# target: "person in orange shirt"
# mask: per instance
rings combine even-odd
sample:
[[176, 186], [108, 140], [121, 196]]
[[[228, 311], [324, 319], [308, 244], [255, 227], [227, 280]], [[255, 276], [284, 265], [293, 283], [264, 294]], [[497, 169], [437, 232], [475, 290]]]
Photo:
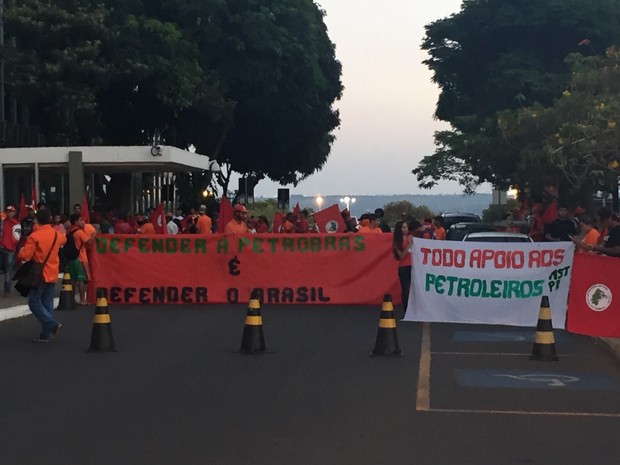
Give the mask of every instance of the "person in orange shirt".
[[56, 334], [61, 325], [53, 316], [55, 285], [58, 278], [59, 268], [59, 258], [58, 251], [66, 242], [65, 235], [54, 230], [51, 226], [51, 216], [49, 210], [43, 209], [37, 213], [37, 220], [39, 227], [28, 236], [24, 245], [20, 250], [18, 256], [23, 262], [32, 259], [38, 263], [45, 263], [43, 269], [43, 282], [37, 286], [32, 287], [28, 294], [28, 306], [41, 325], [41, 330], [36, 342], [50, 342], [51, 336]]
[[446, 240], [446, 235], [447, 237], [446, 231], [444, 227], [444, 218], [441, 216], [437, 216], [435, 217], [434, 218], [434, 226], [435, 224], [434, 236], [436, 240]]
[[142, 234], [156, 234], [155, 228], [154, 227], [152, 223], [145, 217], [140, 217], [137, 222], [139, 227], [139, 228], [138, 232]]
[[212, 221], [210, 217], [206, 213], [207, 209], [206, 205], [200, 205], [199, 210], [199, 216], [196, 222], [197, 234], [212, 234]]
[[83, 272], [83, 279], [79, 279], [77, 282], [79, 297], [79, 305], [87, 305], [86, 292], [86, 286], [90, 279], [90, 273], [87, 250], [89, 245], [93, 242], [96, 234], [94, 227], [90, 224], [86, 223], [82, 217], [81, 217], [75, 222], [78, 228], [74, 233], [75, 246], [78, 248], [79, 252], [77, 260]]
[[593, 227], [593, 221], [591, 216], [586, 213], [579, 215], [579, 223], [582, 233], [582, 237], [573, 236], [571, 239], [576, 246], [576, 251], [579, 253], [594, 253], [590, 251], [592, 246], [598, 245], [600, 233]]
[[358, 229], [358, 233], [365, 234], [381, 234], [383, 233], [379, 226], [379, 219], [377, 215], [373, 213], [369, 214], [365, 214], [361, 216], [366, 218], [361, 221], [364, 223], [368, 220], [368, 224], [362, 226]]
[[228, 222], [225, 227], [225, 234], [243, 234], [249, 232], [246, 223], [247, 215], [247, 211], [245, 207], [241, 204], [237, 204], [234, 208], [233, 219]]

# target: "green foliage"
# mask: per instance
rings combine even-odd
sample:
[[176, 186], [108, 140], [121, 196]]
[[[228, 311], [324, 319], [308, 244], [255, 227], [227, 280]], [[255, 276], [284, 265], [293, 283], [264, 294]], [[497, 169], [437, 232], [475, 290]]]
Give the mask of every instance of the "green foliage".
[[571, 78], [566, 90], [549, 106], [536, 105], [513, 111], [507, 111], [500, 114], [500, 126], [505, 139], [514, 145], [518, 145], [542, 156], [557, 172], [567, 187], [566, 195], [579, 204], [587, 204], [594, 191], [600, 190], [611, 192], [614, 187], [613, 179], [620, 156], [620, 127], [616, 123], [620, 109], [620, 52], [611, 46], [604, 56], [585, 57], [579, 54], [573, 54], [566, 58], [572, 69]]
[[[340, 123], [338, 111], [332, 107], [342, 94], [341, 66], [335, 57], [335, 47], [328, 37], [322, 10], [311, 0], [111, 0], [103, 3], [93, 0], [23, 0], [17, 6], [5, 4], [5, 35], [16, 38], [2, 51], [6, 59], [6, 81], [9, 97], [17, 101], [22, 124], [40, 126], [48, 144], [87, 145], [95, 144], [122, 145], [165, 143], [185, 148], [193, 143], [199, 153], [206, 154], [235, 171], [261, 179], [265, 177], [284, 183], [295, 183], [320, 169], [327, 160], [334, 138], [332, 132]], [[226, 190], [230, 175], [219, 177]]]
[[514, 199], [508, 199], [506, 204], [496, 205], [498, 204], [490, 205], [488, 209], [483, 210], [482, 215], [482, 222], [493, 223], [501, 221], [505, 216], [508, 213], [512, 211], [512, 209], [519, 206], [519, 202]]
[[[579, 51], [590, 55], [603, 50], [612, 43], [617, 26], [620, 1], [592, 2], [581, 0], [550, 0], [543, 2], [536, 0], [470, 0], [463, 3], [460, 13], [428, 24], [422, 48], [431, 56], [425, 63], [433, 72], [433, 79], [441, 89], [435, 116], [451, 124], [451, 130], [439, 132], [435, 136], [437, 148], [435, 153], [424, 158], [414, 172], [421, 187], [432, 188], [440, 179], [451, 179], [462, 183], [466, 192], [471, 192], [483, 181], [502, 189], [513, 185], [539, 192], [544, 184], [558, 175], [558, 171], [540, 147], [541, 135], [535, 131], [519, 140], [506, 141], [501, 119], [502, 112], [538, 105], [549, 106], [562, 93], [570, 75], [570, 64], [565, 61], [566, 55]], [[590, 43], [581, 43], [586, 37]]]
[[421, 222], [422, 222], [424, 218], [435, 216], [431, 210], [426, 206], [414, 206], [411, 202], [404, 200], [400, 201], [388, 202], [383, 208], [385, 213], [384, 218], [389, 225], [393, 227], [394, 224], [404, 218], [414, 218]]

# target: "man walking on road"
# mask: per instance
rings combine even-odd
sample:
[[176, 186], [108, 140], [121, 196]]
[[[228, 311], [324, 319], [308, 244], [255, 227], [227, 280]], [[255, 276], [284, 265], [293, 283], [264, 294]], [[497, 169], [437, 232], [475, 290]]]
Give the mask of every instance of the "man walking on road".
[[24, 245], [19, 252], [19, 258], [24, 261], [32, 259], [36, 262], [44, 264], [43, 269], [43, 282], [31, 288], [28, 295], [29, 308], [41, 324], [41, 331], [39, 337], [35, 342], [50, 342], [51, 334], [56, 334], [61, 325], [53, 316], [53, 301], [55, 284], [58, 278], [59, 268], [59, 260], [58, 251], [66, 242], [65, 235], [54, 230], [50, 224], [52, 218], [48, 209], [42, 209], [37, 214], [37, 220], [39, 227], [28, 236]]

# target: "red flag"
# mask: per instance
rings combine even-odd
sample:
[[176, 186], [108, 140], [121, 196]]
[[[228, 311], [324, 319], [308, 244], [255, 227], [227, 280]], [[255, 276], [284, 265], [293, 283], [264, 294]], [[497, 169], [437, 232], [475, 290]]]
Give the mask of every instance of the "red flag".
[[84, 193], [81, 205], [81, 215], [84, 220], [86, 223], [90, 223], [90, 216], [88, 203], [86, 197]]
[[165, 219], [163, 203], [159, 203], [155, 209], [149, 214], [149, 218], [155, 230], [156, 234], [166, 234], [167, 230]]
[[292, 212], [296, 217], [299, 216], [300, 211], [300, 207], [298, 202], [297, 202]]
[[217, 233], [224, 233], [226, 225], [234, 218], [234, 210], [228, 199], [223, 195], [220, 202], [219, 214], [217, 222]]
[[573, 262], [569, 296], [566, 329], [571, 332], [599, 337], [620, 337], [620, 297], [612, 295], [620, 290], [620, 262], [618, 258], [582, 253], [576, 253]]
[[25, 199], [23, 194], [20, 195], [19, 208], [18, 221], [21, 222], [27, 215]]
[[340, 211], [338, 205], [335, 204], [327, 208], [313, 214], [314, 221], [319, 233], [341, 233], [345, 231], [345, 225]]
[[557, 212], [558, 210], [557, 206], [557, 202], [556, 200], [552, 200], [552, 201], [547, 207], [544, 212], [542, 216], [543, 221], [546, 225], [554, 221], [557, 217]]
[[284, 215], [281, 213], [276, 211], [273, 218], [272, 225], [272, 233], [279, 233], [281, 229], [281, 227], [284, 221]]

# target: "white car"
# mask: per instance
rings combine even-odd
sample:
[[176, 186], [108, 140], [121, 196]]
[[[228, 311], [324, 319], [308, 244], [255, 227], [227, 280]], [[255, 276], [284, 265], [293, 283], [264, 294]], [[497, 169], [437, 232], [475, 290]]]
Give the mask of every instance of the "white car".
[[463, 241], [472, 242], [489, 242], [500, 243], [513, 242], [522, 243], [533, 242], [532, 238], [528, 234], [509, 232], [474, 232], [466, 235], [463, 239]]

